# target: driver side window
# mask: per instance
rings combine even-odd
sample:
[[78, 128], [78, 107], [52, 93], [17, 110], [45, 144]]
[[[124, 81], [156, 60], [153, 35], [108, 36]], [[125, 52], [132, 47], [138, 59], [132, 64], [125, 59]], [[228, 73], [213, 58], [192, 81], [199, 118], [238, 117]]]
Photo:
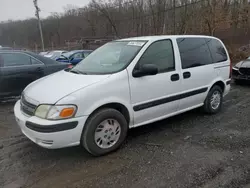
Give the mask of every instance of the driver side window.
[[136, 67], [136, 69], [137, 69], [143, 65], [146, 64], [153, 64], [157, 66], [158, 68], [159, 73], [167, 72], [176, 70], [175, 69], [175, 67], [174, 54], [171, 40], [163, 40], [155, 42], [149, 46], [140, 59]]

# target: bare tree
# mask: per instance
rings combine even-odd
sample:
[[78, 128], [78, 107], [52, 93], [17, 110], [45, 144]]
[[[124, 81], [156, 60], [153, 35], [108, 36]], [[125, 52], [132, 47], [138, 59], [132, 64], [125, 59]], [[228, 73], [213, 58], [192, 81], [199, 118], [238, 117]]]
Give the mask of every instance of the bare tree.
[[110, 10], [112, 10], [112, 8], [110, 6], [111, 2], [110, 4], [106, 3], [102, 0], [100, 0], [97, 2], [96, 0], [92, 0], [92, 4], [94, 8], [96, 8], [105, 18], [106, 16], [106, 18], [112, 27], [115, 33], [115, 36], [118, 36], [118, 32], [117, 29], [116, 24], [111, 14]]
[[[84, 7], [80, 8], [73, 6], [69, 6], [65, 7], [64, 13], [58, 14], [54, 13], [47, 18], [42, 20], [43, 32], [43, 39], [47, 47], [52, 47], [62, 48], [72, 42], [82, 41], [86, 38], [105, 37], [113, 36], [125, 37], [145, 35], [172, 34], [206, 34], [218, 36], [224, 40], [228, 38], [239, 41], [246, 42], [250, 36], [249, 30], [250, 26], [249, 11], [250, 9], [248, 0], [92, 0], [89, 4]], [[30, 48], [41, 50], [39, 29], [33, 27], [37, 23], [37, 19], [30, 19], [21, 21], [9, 21], [0, 23], [0, 40], [2, 45]]]

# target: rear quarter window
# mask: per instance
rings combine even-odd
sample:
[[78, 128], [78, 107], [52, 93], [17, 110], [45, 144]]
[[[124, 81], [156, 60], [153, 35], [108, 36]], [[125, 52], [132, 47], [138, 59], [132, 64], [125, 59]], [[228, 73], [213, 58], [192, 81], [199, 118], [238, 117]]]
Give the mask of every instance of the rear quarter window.
[[3, 53], [2, 52], [1, 57], [2, 60], [0, 60], [4, 62], [0, 64], [4, 64], [1, 66], [7, 67], [18, 66], [31, 65], [31, 61], [29, 56], [25, 54], [19, 53]]
[[185, 69], [190, 68], [212, 64], [212, 58], [207, 44], [205, 39], [203, 38], [178, 38], [177, 41], [181, 58], [182, 68]]
[[213, 61], [213, 63], [218, 63], [223, 62], [228, 60], [227, 54], [225, 49], [221, 42], [219, 40], [211, 38], [207, 38], [209, 39], [206, 39], [206, 41], [209, 47]]

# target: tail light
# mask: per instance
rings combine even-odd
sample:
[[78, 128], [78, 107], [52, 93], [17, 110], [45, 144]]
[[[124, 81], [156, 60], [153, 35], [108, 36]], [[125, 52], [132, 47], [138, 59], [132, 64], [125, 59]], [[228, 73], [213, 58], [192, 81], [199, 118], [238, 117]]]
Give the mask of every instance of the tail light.
[[233, 77], [232, 76], [232, 61], [230, 59], [230, 69], [229, 78]]
[[70, 64], [69, 63], [68, 68], [73, 68], [73, 66], [74, 65]]

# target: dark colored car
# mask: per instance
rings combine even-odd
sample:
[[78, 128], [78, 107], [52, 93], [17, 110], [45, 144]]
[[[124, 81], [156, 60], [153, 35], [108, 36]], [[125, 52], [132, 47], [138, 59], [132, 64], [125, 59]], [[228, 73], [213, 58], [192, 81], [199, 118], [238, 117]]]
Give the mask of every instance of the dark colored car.
[[12, 48], [10, 47], [0, 47], [0, 50], [12, 50]]
[[36, 54], [31, 52], [23, 51], [0, 51], [0, 99], [16, 96], [19, 96], [25, 87], [32, 82], [42, 77], [67, 68], [70, 64], [63, 64], [42, 56]]
[[59, 62], [72, 63], [70, 64], [75, 65], [77, 64], [85, 58], [91, 53], [92, 53], [92, 50], [73, 50], [75, 51], [71, 51], [63, 54], [58, 58], [55, 60]]
[[235, 65], [232, 70], [232, 75], [235, 82], [236, 83], [240, 83], [242, 81], [246, 81], [246, 80], [250, 81], [250, 57], [248, 58], [247, 59], [240, 62]]

